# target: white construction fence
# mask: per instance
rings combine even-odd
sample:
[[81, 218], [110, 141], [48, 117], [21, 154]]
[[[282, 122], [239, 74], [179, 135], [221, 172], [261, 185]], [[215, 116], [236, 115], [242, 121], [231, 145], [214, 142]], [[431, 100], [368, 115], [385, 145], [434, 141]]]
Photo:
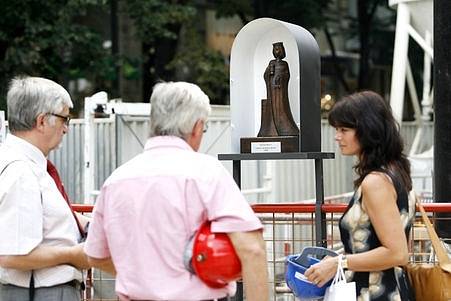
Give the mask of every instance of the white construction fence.
[[[71, 121], [69, 132], [65, 137], [60, 148], [52, 152], [49, 157], [57, 166], [69, 195], [72, 201], [78, 203], [93, 203], [97, 191], [115, 168], [142, 151], [144, 145], [148, 135], [149, 120], [148, 111], [145, 105], [142, 109], [142, 116], [126, 112], [111, 114], [106, 118], [92, 118], [87, 127], [91, 127], [90, 140], [86, 139], [86, 120], [82, 119], [75, 119]], [[279, 202], [297, 202], [313, 199], [315, 195], [314, 174], [314, 160], [287, 160], [285, 161], [242, 161], [242, 188], [249, 202], [254, 203]], [[352, 172], [353, 158], [341, 156], [337, 150], [334, 138], [334, 129], [328, 125], [326, 120], [322, 120], [321, 126], [322, 134], [322, 151], [329, 152], [335, 152], [335, 159], [329, 160], [324, 160], [324, 195], [329, 196], [341, 194], [352, 190], [352, 182], [354, 177]], [[204, 137], [200, 151], [216, 157], [218, 153], [230, 153], [231, 147], [231, 135], [229, 106], [213, 106], [212, 114], [208, 122], [208, 130]], [[417, 160], [422, 161], [418, 175], [413, 174], [418, 190], [423, 191], [431, 190], [431, 175], [432, 157], [422, 158]], [[402, 133], [408, 150], [415, 136], [417, 127], [415, 123], [403, 122], [402, 127]], [[433, 123], [424, 123], [422, 144], [420, 148], [423, 152], [431, 148], [433, 136]], [[225, 166], [231, 171], [231, 162], [224, 162]], [[92, 182], [91, 186], [86, 185], [87, 180]], [[91, 159], [86, 157], [87, 153], [92, 155]], [[424, 164], [428, 164], [428, 168], [424, 168]], [[87, 192], [85, 187], [91, 187]], [[85, 140], [92, 141], [85, 144]]]

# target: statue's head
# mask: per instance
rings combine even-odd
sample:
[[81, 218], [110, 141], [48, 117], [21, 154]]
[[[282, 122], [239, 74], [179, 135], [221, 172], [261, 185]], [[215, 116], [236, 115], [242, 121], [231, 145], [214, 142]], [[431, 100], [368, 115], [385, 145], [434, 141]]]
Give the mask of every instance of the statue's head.
[[283, 42], [275, 42], [277, 43], [273, 43], [273, 54], [275, 58], [284, 59], [286, 55], [285, 50], [283, 44]]

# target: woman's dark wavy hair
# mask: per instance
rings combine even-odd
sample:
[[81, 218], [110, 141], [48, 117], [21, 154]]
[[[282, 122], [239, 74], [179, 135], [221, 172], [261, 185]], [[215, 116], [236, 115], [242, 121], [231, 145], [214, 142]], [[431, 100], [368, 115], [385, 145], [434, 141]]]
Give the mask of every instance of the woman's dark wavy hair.
[[359, 187], [366, 175], [374, 171], [378, 171], [387, 172], [399, 179], [399, 176], [406, 188], [410, 191], [412, 187], [412, 183], [410, 175], [410, 164], [405, 154], [403, 154], [403, 142], [399, 132], [399, 127], [392, 114], [390, 107], [379, 94], [371, 91], [363, 91], [346, 96], [341, 100], [336, 103], [330, 112], [328, 118], [329, 124], [335, 127], [346, 127], [356, 129], [356, 136], [360, 144], [362, 153], [359, 157], [359, 160], [354, 167], [358, 177], [354, 182], [355, 187]]

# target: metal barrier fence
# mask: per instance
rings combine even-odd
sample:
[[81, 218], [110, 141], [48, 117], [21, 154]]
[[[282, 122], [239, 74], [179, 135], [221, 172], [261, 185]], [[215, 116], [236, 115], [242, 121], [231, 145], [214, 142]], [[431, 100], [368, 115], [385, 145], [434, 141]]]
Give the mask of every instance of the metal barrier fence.
[[[314, 229], [315, 211], [315, 204], [262, 204], [252, 206], [254, 210], [258, 215], [265, 226], [264, 237], [267, 247], [268, 265], [272, 300], [283, 301], [295, 301], [294, 297], [286, 285], [284, 277], [286, 269], [285, 262], [286, 255], [300, 253], [304, 247], [315, 245], [315, 233]], [[430, 241], [427, 233], [420, 216], [417, 216], [411, 231], [410, 250], [410, 262], [423, 262], [428, 261], [430, 254]], [[347, 205], [330, 203], [323, 205], [322, 209], [326, 214], [327, 234], [327, 247], [339, 252], [343, 252], [343, 247], [340, 238], [338, 226], [338, 222]], [[426, 211], [431, 213], [430, 218], [432, 222], [439, 220], [434, 213], [445, 212], [451, 212], [451, 204], [432, 203], [423, 205]], [[447, 237], [446, 240], [451, 242], [451, 237]]]
[[[257, 204], [252, 206], [254, 211], [259, 217], [264, 225], [264, 237], [267, 248], [269, 279], [271, 291], [271, 301], [292, 301], [296, 300], [284, 282], [286, 255], [300, 253], [304, 247], [315, 245], [315, 203], [291, 203], [289, 204]], [[327, 246], [339, 252], [343, 252], [338, 227], [338, 222], [347, 205], [342, 203], [343, 199], [330, 197], [322, 207], [323, 212], [326, 213], [327, 235]], [[99, 271], [89, 271], [85, 301], [102, 300], [118, 300], [114, 294], [114, 278]], [[430, 241], [421, 217], [417, 215], [411, 231], [409, 248], [411, 253], [410, 262], [426, 262], [431, 258]], [[438, 220], [437, 213], [451, 213], [451, 203], [424, 203], [423, 205], [433, 223]], [[90, 212], [93, 207], [89, 205], [73, 205], [76, 210], [82, 212]], [[451, 237], [441, 238], [451, 244]], [[439, 218], [451, 222], [451, 217], [447, 218]], [[350, 195], [344, 195], [345, 200]]]

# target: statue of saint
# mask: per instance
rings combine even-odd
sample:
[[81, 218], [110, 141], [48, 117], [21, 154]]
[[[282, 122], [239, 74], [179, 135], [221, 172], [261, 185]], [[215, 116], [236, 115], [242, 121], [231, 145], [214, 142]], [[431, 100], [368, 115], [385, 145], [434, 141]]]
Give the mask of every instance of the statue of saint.
[[287, 62], [282, 59], [286, 56], [284, 47], [282, 42], [273, 43], [273, 54], [275, 59], [270, 61], [269, 64], [264, 73], [264, 79], [266, 84], [268, 105], [270, 105], [272, 112], [272, 117], [278, 136], [295, 136], [299, 135], [299, 130], [293, 118], [290, 108], [288, 94], [288, 84], [290, 77], [289, 67]]

